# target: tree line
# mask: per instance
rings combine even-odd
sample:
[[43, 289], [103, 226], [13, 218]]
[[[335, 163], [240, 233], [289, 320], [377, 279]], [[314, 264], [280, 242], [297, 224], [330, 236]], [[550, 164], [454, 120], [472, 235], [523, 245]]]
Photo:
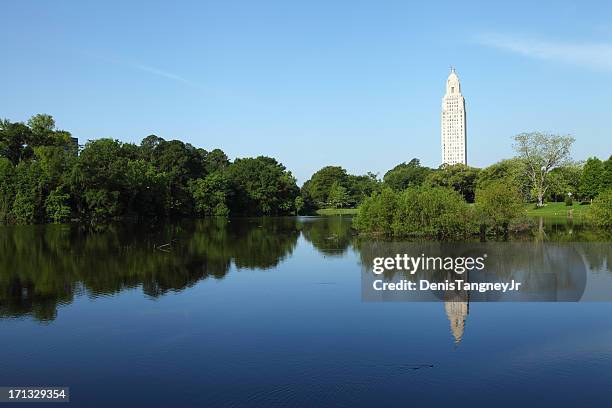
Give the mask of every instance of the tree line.
[[517, 188], [516, 194], [525, 202], [580, 200], [589, 201], [612, 187], [612, 158], [603, 161], [592, 157], [582, 164], [570, 161], [569, 152], [573, 138], [535, 133], [518, 135], [515, 139], [517, 156], [480, 169], [464, 165], [443, 165], [436, 169], [423, 166], [417, 158], [393, 167], [380, 179], [377, 174], [352, 175], [340, 166], [327, 166], [317, 171], [299, 188], [293, 174], [272, 157], [240, 158], [231, 161], [220, 148], [208, 151], [177, 140], [166, 140], [154, 135], [146, 136], [139, 145], [108, 139], [89, 141], [81, 148], [75, 144], [69, 132], [57, 129], [51, 115], [37, 114], [24, 123], [0, 119], [0, 223], [26, 224], [52, 222], [60, 223], [75, 219], [94, 224], [120, 218], [143, 218], [309, 214], [321, 208], [356, 208], [368, 198], [387, 189], [397, 193], [415, 187], [448, 188], [457, 193], [468, 203], [474, 203], [477, 190], [502, 181]]
[[592, 204], [589, 218], [595, 224], [605, 228], [612, 227], [612, 156], [603, 162], [596, 158], [589, 158], [584, 165], [572, 162], [570, 154], [573, 137], [539, 133], [523, 133], [515, 137], [516, 158], [501, 161], [483, 169], [472, 168], [461, 164], [450, 166], [443, 165], [438, 170], [421, 168], [417, 160], [396, 167], [384, 176], [382, 190], [367, 198], [361, 205], [354, 224], [357, 229], [364, 232], [398, 236], [428, 236], [440, 239], [462, 239], [479, 233], [483, 237], [490, 234], [507, 236], [510, 230], [529, 230], [529, 221], [525, 216], [525, 203], [533, 202], [541, 208], [547, 199], [554, 201], [562, 200], [570, 207], [576, 198]]
[[270, 157], [240, 158], [231, 162], [221, 149], [208, 151], [177, 140], [168, 140], [152, 135], [145, 137], [139, 145], [108, 139], [89, 141], [80, 149], [74, 145], [70, 133], [56, 128], [52, 116], [39, 114], [32, 117], [27, 123], [0, 121], [0, 222], [23, 224], [50, 222], [62, 222], [75, 219], [95, 224], [123, 217], [140, 218], [216, 216], [241, 215], [274, 215], [291, 214], [300, 208], [300, 191], [292, 174], [281, 163]]

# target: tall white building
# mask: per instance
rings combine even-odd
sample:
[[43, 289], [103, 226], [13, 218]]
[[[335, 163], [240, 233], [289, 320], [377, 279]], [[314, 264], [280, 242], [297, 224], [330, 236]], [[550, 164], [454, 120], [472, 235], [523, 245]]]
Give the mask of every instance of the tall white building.
[[461, 93], [460, 82], [458, 77], [454, 68], [452, 68], [446, 83], [446, 92], [442, 100], [441, 131], [442, 163], [450, 165], [460, 163], [467, 164], [466, 116], [465, 101]]

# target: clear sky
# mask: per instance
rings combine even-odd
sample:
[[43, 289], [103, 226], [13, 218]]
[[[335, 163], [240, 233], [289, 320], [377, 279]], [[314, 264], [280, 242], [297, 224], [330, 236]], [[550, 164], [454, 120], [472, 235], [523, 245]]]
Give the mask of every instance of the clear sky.
[[340, 165], [359, 175], [369, 171], [383, 173], [397, 164], [417, 156], [426, 165], [437, 167], [440, 163], [440, 106], [450, 64], [457, 68], [467, 105], [469, 164], [481, 167], [512, 155], [512, 135], [536, 130], [575, 135], [574, 159], [597, 155], [603, 159], [612, 153], [612, 2], [566, 1], [457, 1], [442, 2], [309, 0], [305, 1], [100, 1], [55, 1], [15, 1], [2, 3], [0, 78], [0, 117], [23, 121], [36, 112], [53, 114], [59, 127], [71, 131], [81, 142], [106, 136], [136, 143], [149, 134], [184, 140], [204, 149], [222, 148], [230, 158], [263, 155], [275, 156], [295, 174], [300, 184], [323, 165]]

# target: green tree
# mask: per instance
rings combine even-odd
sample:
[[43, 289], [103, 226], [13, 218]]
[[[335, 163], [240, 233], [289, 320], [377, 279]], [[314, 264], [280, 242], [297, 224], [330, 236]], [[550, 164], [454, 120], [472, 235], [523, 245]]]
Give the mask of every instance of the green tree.
[[236, 159], [228, 168], [226, 174], [233, 196], [230, 209], [232, 214], [273, 215], [289, 214], [293, 212], [295, 200], [299, 193], [295, 178], [283, 165], [272, 158], [263, 156], [255, 158]]
[[30, 158], [34, 152], [28, 144], [32, 137], [31, 129], [23, 123], [13, 123], [6, 119], [2, 119], [0, 122], [0, 157], [4, 157], [10, 160], [15, 166], [21, 161]]
[[603, 188], [605, 189], [612, 188], [612, 155], [603, 163], [604, 167], [604, 177]]
[[138, 217], [159, 217], [165, 215], [165, 204], [168, 198], [168, 177], [166, 173], [158, 171], [152, 164], [141, 159], [130, 160], [127, 162], [126, 179], [127, 213]]
[[526, 175], [525, 165], [524, 161], [518, 158], [502, 160], [487, 167], [480, 170], [477, 180], [476, 187], [478, 189], [482, 189], [488, 187], [489, 184], [501, 181], [516, 186], [524, 201], [528, 201], [530, 197], [529, 181]]
[[514, 221], [524, 214], [524, 210], [521, 198], [516, 186], [500, 180], [495, 182], [490, 183], [484, 188], [477, 190], [475, 204], [477, 213], [483, 227], [491, 227], [495, 233], [508, 233], [510, 223]]
[[10, 220], [10, 215], [15, 197], [15, 191], [16, 187], [15, 182], [15, 168], [8, 158], [0, 157], [0, 224], [7, 224]]
[[39, 146], [60, 146], [65, 147], [69, 144], [71, 137], [70, 133], [62, 130], [56, 130], [55, 125], [55, 121], [51, 115], [45, 114], [38, 114], [31, 117], [28, 121], [28, 125], [31, 130], [31, 136], [28, 142], [30, 146], [34, 147]]
[[580, 191], [581, 178], [583, 169], [580, 166], [573, 164], [559, 167], [552, 170], [549, 175], [549, 187], [547, 193], [547, 199], [551, 201], [564, 201], [568, 194], [568, 193], [575, 197], [579, 195]]
[[398, 199], [398, 194], [388, 187], [384, 187], [380, 193], [376, 192], [370, 197], [366, 198], [358, 208], [357, 214], [354, 219], [353, 224], [356, 229], [362, 232], [391, 235], [393, 232], [392, 226], [396, 211]]
[[598, 195], [604, 186], [605, 182], [605, 174], [604, 166], [601, 160], [595, 157], [590, 157], [583, 166], [580, 188], [580, 192], [583, 198], [592, 199]]
[[305, 203], [304, 198], [300, 195], [298, 195], [295, 199], [294, 208], [295, 206], [295, 215], [302, 215], [305, 208]]
[[349, 176], [346, 170], [338, 166], [326, 166], [314, 173], [310, 179], [304, 183], [302, 190], [307, 199], [312, 201], [316, 208], [324, 208], [327, 204], [328, 199], [331, 187], [335, 183], [337, 183], [348, 191], [349, 187]]
[[456, 239], [465, 237], [474, 233], [475, 227], [473, 212], [459, 192], [447, 187], [435, 187], [421, 186], [407, 189], [400, 194], [393, 223], [393, 233], [397, 236], [423, 235], [443, 239]]
[[612, 228], [612, 189], [608, 189], [601, 192], [593, 201], [591, 205], [590, 218], [595, 224], [603, 228]]
[[565, 136], [536, 132], [530, 133], [522, 133], [514, 137], [515, 143], [514, 148], [518, 155], [525, 163], [526, 174], [530, 183], [529, 187], [533, 191], [536, 198], [538, 206], [543, 206], [543, 201], [548, 188], [549, 188], [548, 175], [555, 168], [567, 164], [570, 160], [570, 153], [571, 147], [575, 139], [569, 136]]
[[375, 194], [363, 202], [354, 221], [355, 228], [362, 232], [371, 233], [378, 233], [397, 236], [426, 236], [444, 239], [456, 239], [471, 235], [476, 230], [473, 212], [460, 194], [452, 189], [443, 187], [424, 186], [412, 187], [398, 193], [386, 187], [380, 194]]
[[227, 204], [230, 192], [229, 186], [228, 182], [223, 174], [218, 171], [207, 176], [203, 179], [198, 179], [193, 181], [190, 186], [195, 203], [195, 208], [198, 215], [203, 216], [221, 216], [225, 217], [229, 215], [229, 210]]
[[168, 188], [169, 192], [166, 207], [168, 215], [181, 216], [188, 215], [193, 212], [193, 198], [189, 189], [189, 181], [194, 179], [203, 178], [205, 174], [203, 158], [198, 149], [190, 145], [177, 140], [167, 141], [153, 136], [149, 136], [140, 144], [145, 150], [150, 149], [150, 161], [159, 171], [165, 173], [168, 178]]
[[439, 169], [430, 173], [425, 182], [430, 186], [436, 187], [435, 186], [451, 188], [461, 194], [468, 203], [473, 203], [476, 188], [476, 184], [480, 170], [463, 164], [459, 164], [451, 165], [443, 164]]
[[220, 149], [215, 149], [205, 155], [204, 162], [204, 169], [207, 174], [211, 174], [217, 172], [222, 172], [226, 170], [230, 163], [226, 154]]
[[19, 224], [30, 224], [44, 221], [44, 213], [43, 174], [39, 163], [35, 161], [22, 161], [15, 167], [16, 183], [15, 181], [16, 190], [15, 199], [12, 206], [12, 218]]
[[119, 191], [110, 191], [103, 189], [87, 189], [83, 194], [86, 207], [84, 213], [88, 222], [94, 225], [104, 223], [113, 219], [121, 214], [120, 212]]
[[432, 170], [426, 167], [421, 166], [419, 159], [414, 158], [408, 163], [402, 163], [385, 173], [383, 180], [384, 184], [395, 191], [401, 191], [411, 186], [420, 186], [425, 180], [427, 176]]
[[330, 189], [327, 201], [327, 205], [333, 208], [344, 208], [349, 202], [349, 196], [347, 192], [347, 189], [342, 186], [336, 181], [332, 185]]
[[348, 175], [348, 185], [347, 192], [349, 197], [346, 205], [351, 206], [355, 206], [359, 204], [367, 197], [376, 191], [380, 191], [381, 187], [381, 184], [376, 174], [369, 172], [364, 175]]
[[86, 143], [71, 174], [71, 194], [75, 199], [78, 212], [91, 222], [95, 223], [102, 222], [122, 214], [127, 204], [129, 195], [127, 185], [128, 161], [120, 141], [109, 139], [100, 139]]
[[70, 219], [71, 210], [69, 203], [70, 195], [63, 191], [62, 187], [58, 187], [47, 196], [45, 203], [45, 208], [47, 216], [53, 223], [62, 223]]

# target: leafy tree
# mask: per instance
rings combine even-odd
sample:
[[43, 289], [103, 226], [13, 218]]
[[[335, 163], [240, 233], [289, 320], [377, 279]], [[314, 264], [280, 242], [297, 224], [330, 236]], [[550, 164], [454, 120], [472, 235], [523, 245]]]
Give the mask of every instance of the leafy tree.
[[6, 119], [0, 120], [0, 157], [5, 157], [11, 161], [16, 166], [21, 160], [29, 159], [33, 153], [32, 149], [28, 144], [32, 137], [31, 129], [23, 123], [13, 123]]
[[12, 216], [17, 224], [23, 224], [21, 225], [36, 223], [36, 215], [37, 209], [35, 204], [36, 200], [31, 191], [22, 190], [17, 192], [15, 199], [12, 206]]
[[88, 221], [92, 224], [98, 224], [106, 222], [120, 215], [119, 191], [109, 191], [105, 189], [87, 189], [83, 194], [86, 207], [84, 213]]
[[603, 163], [604, 167], [604, 174], [603, 189], [605, 189], [612, 188], [612, 155]]
[[431, 171], [429, 168], [421, 166], [419, 159], [414, 158], [408, 163], [402, 163], [396, 166], [385, 174], [383, 179], [384, 184], [395, 191], [401, 191], [411, 186], [420, 186], [425, 180], [427, 176]]
[[575, 196], [579, 195], [580, 191], [581, 178], [582, 174], [582, 169], [579, 165], [569, 164], [571, 165], [562, 166], [552, 170], [549, 175], [549, 186], [547, 194], [547, 199], [554, 201], [564, 201], [568, 194]]
[[9, 159], [4, 157], [0, 157], [0, 224], [7, 223], [9, 222], [12, 207], [15, 197], [15, 169]]
[[223, 174], [219, 172], [215, 172], [202, 179], [198, 179], [193, 181], [190, 186], [195, 203], [195, 209], [198, 215], [205, 216], [222, 216], [224, 217], [229, 215], [229, 210], [227, 204], [230, 193], [228, 182]]
[[604, 186], [605, 180], [604, 166], [601, 160], [595, 157], [592, 157], [587, 160], [583, 167], [580, 190], [582, 196], [587, 199], [592, 199], [598, 195]]
[[193, 199], [188, 185], [190, 180], [205, 177], [204, 165], [202, 156], [198, 150], [191, 145], [177, 140], [167, 141], [154, 137], [150, 137], [142, 141], [141, 145], [146, 143], [147, 148], [153, 145], [150, 155], [152, 164], [160, 171], [167, 175], [169, 192], [166, 208], [169, 215], [181, 216], [191, 214], [193, 210]]
[[514, 147], [520, 158], [524, 161], [527, 175], [530, 182], [530, 187], [537, 199], [537, 206], [543, 206], [543, 202], [546, 192], [549, 187], [548, 178], [550, 171], [559, 166], [567, 164], [570, 159], [570, 149], [575, 139], [569, 136], [563, 136], [537, 132], [530, 133], [522, 133], [514, 137], [515, 143]]
[[477, 190], [475, 203], [477, 212], [480, 218], [482, 226], [492, 228], [495, 233], [503, 233], [504, 235], [508, 233], [510, 223], [516, 220], [524, 211], [522, 201], [519, 193], [515, 185], [510, 184], [502, 180], [489, 183], [485, 188]]
[[593, 201], [591, 205], [591, 209], [590, 216], [591, 220], [597, 225], [603, 228], [612, 228], [612, 189], [608, 189], [601, 192]]
[[398, 199], [398, 194], [388, 187], [384, 187], [380, 193], [375, 192], [371, 197], [366, 198], [358, 208], [358, 212], [353, 221], [353, 224], [356, 229], [363, 232], [392, 235], [393, 231], [392, 227], [396, 211]]
[[230, 163], [226, 154], [220, 149], [215, 149], [208, 153], [204, 155], [204, 169], [207, 174], [211, 174], [217, 172], [222, 172], [226, 170]]
[[61, 223], [66, 221], [70, 218], [71, 210], [69, 204], [69, 194], [65, 193], [61, 187], [58, 187], [49, 194], [45, 202], [45, 208], [47, 216], [53, 223]]
[[45, 114], [38, 114], [31, 117], [28, 121], [28, 125], [31, 130], [31, 136], [28, 142], [29, 145], [33, 147], [40, 146], [59, 146], [66, 147], [69, 143], [71, 139], [70, 133], [62, 130], [56, 130], [55, 125], [55, 121], [51, 115]]
[[12, 218], [19, 224], [32, 224], [43, 220], [44, 209], [43, 180], [41, 168], [39, 163], [35, 161], [22, 161], [16, 166], [15, 199], [12, 206]]
[[165, 214], [165, 205], [168, 195], [168, 177], [166, 173], [158, 171], [152, 164], [141, 159], [136, 160], [130, 160], [127, 162], [126, 183], [127, 205], [127, 212], [129, 214], [141, 217], [158, 217]]
[[392, 227], [394, 235], [399, 236], [422, 235], [444, 239], [452, 239], [463, 238], [472, 234], [475, 230], [475, 225], [473, 213], [461, 194], [451, 188], [422, 186], [418, 187], [411, 187], [400, 193]]
[[480, 170], [477, 180], [476, 187], [478, 189], [483, 189], [487, 187], [492, 183], [496, 183], [500, 181], [516, 186], [524, 201], [528, 201], [530, 197], [529, 181], [526, 174], [524, 161], [518, 158], [502, 160], [487, 167]]
[[462, 164], [457, 164], [453, 165], [443, 164], [439, 169], [430, 173], [425, 182], [430, 186], [435, 187], [435, 186], [451, 188], [461, 194], [467, 202], [471, 203], [474, 202], [474, 197], [476, 188], [476, 184], [479, 173], [479, 169]]
[[364, 175], [348, 175], [348, 187], [347, 192], [349, 196], [346, 206], [355, 206], [359, 204], [367, 197], [376, 191], [380, 191], [381, 187], [381, 184], [376, 174], [369, 172]]
[[380, 194], [375, 194], [363, 202], [354, 221], [354, 226], [360, 231], [370, 233], [379, 233], [397, 236], [425, 236], [456, 239], [473, 233], [475, 229], [474, 218], [471, 210], [460, 194], [452, 189], [443, 187], [424, 186], [412, 187], [398, 193], [386, 187]]
[[295, 199], [294, 208], [295, 206], [295, 213], [296, 215], [300, 215], [303, 213], [305, 206], [304, 198], [300, 195], [298, 195]]
[[[128, 160], [124, 155], [120, 141], [109, 139], [100, 139], [87, 143], [81, 152], [77, 164], [71, 173], [71, 195], [76, 198], [77, 209], [79, 213], [92, 222], [101, 222], [120, 215], [125, 207], [120, 200], [121, 192], [123, 192], [123, 201], [126, 205], [128, 201], [127, 188], [127, 166]], [[108, 208], [96, 208], [99, 206], [108, 206]]]
[[295, 200], [299, 193], [295, 178], [283, 165], [272, 158], [263, 156], [255, 158], [236, 159], [228, 168], [226, 173], [233, 195], [230, 210], [233, 214], [279, 215], [293, 213]]
[[314, 203], [317, 208], [322, 208], [327, 205], [330, 191], [333, 184], [337, 183], [348, 191], [349, 187], [349, 176], [346, 170], [338, 166], [327, 166], [314, 173], [310, 179], [304, 183], [302, 190], [304, 194]]
[[329, 191], [327, 204], [333, 208], [342, 208], [346, 206], [349, 202], [349, 196], [347, 192], [347, 189], [342, 186], [336, 181], [332, 185]]

